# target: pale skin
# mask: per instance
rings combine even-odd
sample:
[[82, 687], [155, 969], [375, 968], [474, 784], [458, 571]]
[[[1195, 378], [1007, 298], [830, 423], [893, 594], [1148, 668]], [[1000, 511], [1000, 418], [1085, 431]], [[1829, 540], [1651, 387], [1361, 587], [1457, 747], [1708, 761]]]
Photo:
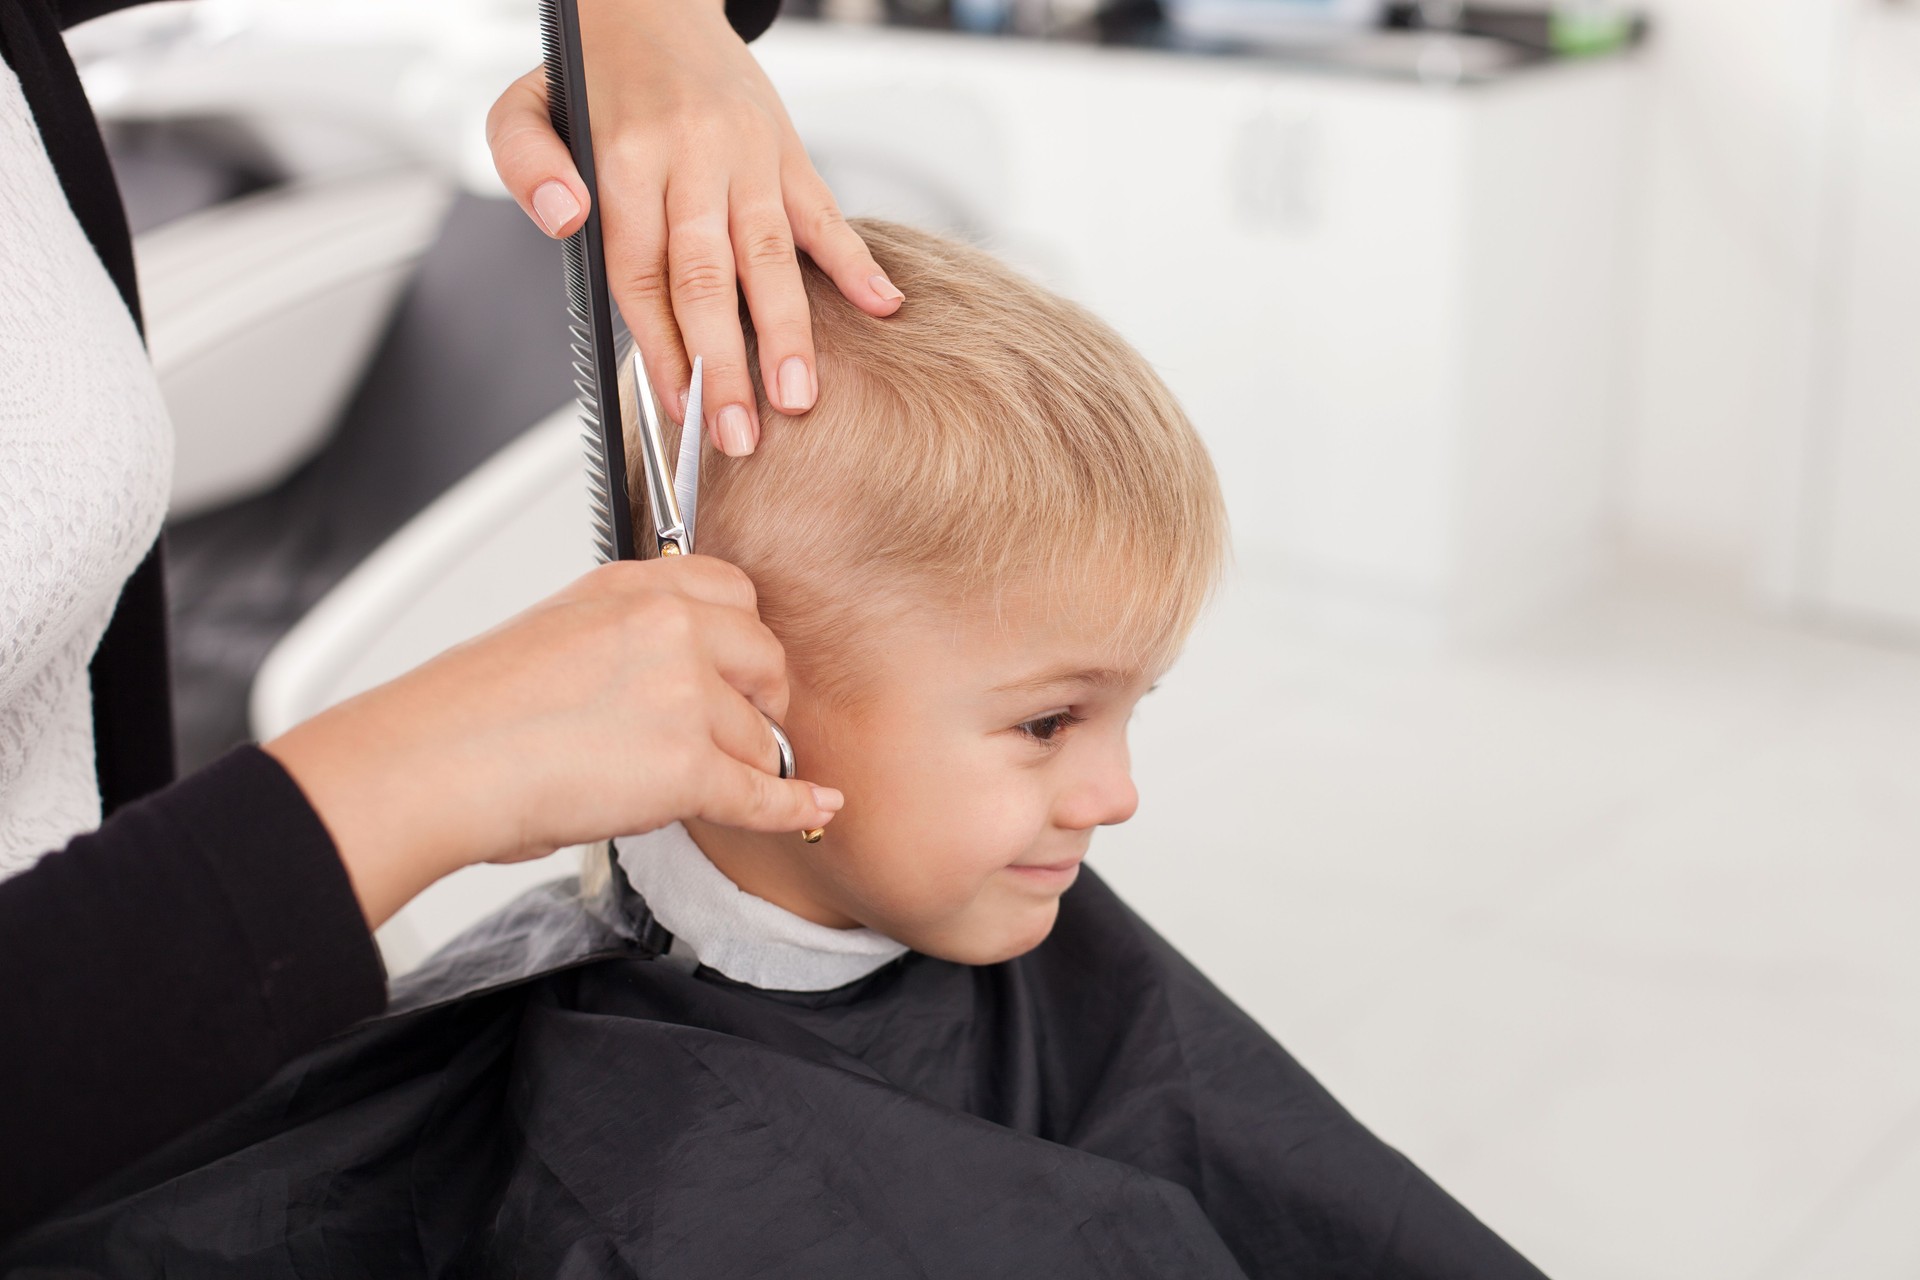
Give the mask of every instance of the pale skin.
[[955, 618], [926, 607], [884, 624], [883, 658], [863, 677], [854, 697], [822, 698], [796, 678], [787, 727], [811, 776], [828, 781], [850, 798], [845, 810], [817, 845], [690, 820], [688, 830], [715, 865], [742, 889], [831, 928], [866, 925], [927, 954], [965, 964], [990, 964], [1025, 953], [1047, 936], [1097, 827], [1125, 822], [1138, 807], [1127, 745], [1128, 719], [1159, 673], [1139, 655], [1116, 652], [1056, 610], [977, 611]]

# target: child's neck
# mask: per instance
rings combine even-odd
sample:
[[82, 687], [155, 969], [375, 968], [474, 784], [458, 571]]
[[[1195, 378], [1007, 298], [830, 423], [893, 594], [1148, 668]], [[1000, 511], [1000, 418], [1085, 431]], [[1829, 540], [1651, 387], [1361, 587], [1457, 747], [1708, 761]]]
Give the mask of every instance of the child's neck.
[[758, 833], [711, 824], [690, 818], [683, 824], [708, 860], [738, 888], [813, 923], [840, 929], [859, 928], [860, 923], [824, 902], [811, 883], [796, 833]]

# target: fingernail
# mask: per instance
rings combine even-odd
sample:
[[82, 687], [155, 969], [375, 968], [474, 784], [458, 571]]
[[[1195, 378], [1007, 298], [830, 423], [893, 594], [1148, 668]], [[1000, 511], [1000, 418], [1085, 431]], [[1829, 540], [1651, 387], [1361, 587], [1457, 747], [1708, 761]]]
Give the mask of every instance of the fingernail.
[[805, 361], [797, 355], [786, 359], [779, 368], [779, 385], [782, 407], [789, 413], [801, 413], [811, 408], [813, 403], [812, 381]]
[[751, 422], [745, 409], [737, 404], [727, 406], [720, 412], [717, 422], [720, 447], [725, 454], [737, 457], [752, 453], [754, 445]]
[[684, 425], [690, 396], [690, 390], [684, 389], [679, 392], [677, 401], [679, 421]]
[[904, 299], [904, 294], [883, 274], [875, 274], [869, 277], [869, 284], [874, 293], [885, 301], [900, 301]]
[[566, 185], [556, 180], [546, 182], [536, 189], [532, 201], [537, 215], [550, 235], [559, 235], [562, 228], [579, 214], [580, 205]]
[[836, 813], [844, 806], [844, 797], [840, 791], [812, 784], [811, 789], [816, 806], [822, 811], [828, 813]]

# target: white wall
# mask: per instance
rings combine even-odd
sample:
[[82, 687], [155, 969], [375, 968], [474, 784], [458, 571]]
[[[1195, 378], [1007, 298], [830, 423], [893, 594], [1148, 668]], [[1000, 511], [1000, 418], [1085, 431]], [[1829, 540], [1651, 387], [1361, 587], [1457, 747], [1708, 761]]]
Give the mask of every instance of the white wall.
[[1844, 19], [1845, 0], [1644, 0], [1656, 26], [1648, 59], [1639, 182], [1620, 517], [1627, 545], [1640, 557], [1681, 564], [1745, 585], [1762, 576], [1782, 531], [1794, 451], [1809, 412], [1812, 328], [1822, 268], [1821, 201], [1828, 151], [1836, 34]]

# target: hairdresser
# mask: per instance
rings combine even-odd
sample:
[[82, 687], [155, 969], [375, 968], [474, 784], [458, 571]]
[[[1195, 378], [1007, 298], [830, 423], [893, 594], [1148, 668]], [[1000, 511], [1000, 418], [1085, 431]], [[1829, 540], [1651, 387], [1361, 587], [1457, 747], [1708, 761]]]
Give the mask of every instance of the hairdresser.
[[[170, 475], [171, 435], [141, 342], [130, 238], [100, 135], [63, 44], [62, 28], [125, 5], [107, 0], [0, 0], [0, 510], [0, 970], [0, 1239], [17, 1232], [85, 1187], [243, 1097], [288, 1059], [384, 1008], [385, 978], [370, 932], [424, 887], [466, 864], [513, 860], [690, 816], [767, 831], [817, 826], [841, 803], [836, 792], [774, 777], [775, 750], [764, 717], [785, 711], [784, 660], [740, 574], [700, 558], [603, 567], [506, 625], [258, 747], [243, 747], [196, 774], [174, 780], [159, 529]], [[743, 40], [766, 28], [778, 0], [581, 0], [615, 294], [661, 387], [685, 387], [688, 349], [705, 355], [710, 432], [728, 453], [751, 452], [759, 433], [736, 308], [737, 279], [764, 340], [764, 381], [781, 407], [802, 410], [819, 394], [794, 244], [822, 262], [857, 306], [884, 316], [900, 299], [837, 211]], [[490, 115], [489, 136], [506, 187], [549, 235], [566, 235], [585, 219], [587, 196], [547, 121], [542, 81], [533, 75], [511, 86]]]

